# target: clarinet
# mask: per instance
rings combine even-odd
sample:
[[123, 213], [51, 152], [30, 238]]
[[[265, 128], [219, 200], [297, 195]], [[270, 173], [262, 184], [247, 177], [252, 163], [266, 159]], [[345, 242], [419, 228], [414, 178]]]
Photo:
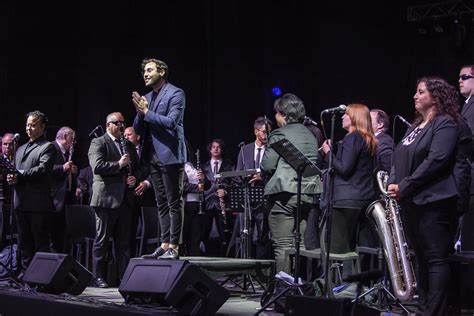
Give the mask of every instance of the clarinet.
[[[221, 211], [221, 214], [223, 219], [223, 223], [225, 232], [228, 232], [226, 216], [225, 206], [225, 202], [224, 197], [219, 197], [219, 203]], [[218, 186], [218, 188], [222, 188], [221, 184], [221, 180], [219, 177], [216, 182]]]
[[[124, 133], [125, 127], [122, 123], [119, 127], [120, 133], [120, 144], [122, 151], [123, 154], [126, 154], [130, 156], [129, 153], [127, 146], [127, 142], [124, 136]], [[130, 176], [132, 176], [131, 167], [131, 163], [129, 162], [127, 166], [127, 178]], [[128, 188], [134, 188], [134, 185], [130, 184], [129, 183]]]
[[[76, 136], [74, 131], [73, 133], [72, 142], [69, 151], [69, 155], [68, 162], [72, 162], [72, 158], [74, 153], [74, 147], [76, 143]], [[72, 185], [73, 175], [71, 170], [70, 169], [68, 173], [67, 190], [70, 191], [72, 190]]]
[[[204, 213], [203, 209], [204, 197], [204, 192], [200, 191], [199, 192], [199, 210], [198, 215], [203, 215]], [[197, 171], [201, 171], [200, 164], [200, 153], [199, 149], [197, 149], [195, 154], [196, 156], [196, 169]], [[199, 184], [201, 184], [203, 183], [201, 179], [199, 179]]]

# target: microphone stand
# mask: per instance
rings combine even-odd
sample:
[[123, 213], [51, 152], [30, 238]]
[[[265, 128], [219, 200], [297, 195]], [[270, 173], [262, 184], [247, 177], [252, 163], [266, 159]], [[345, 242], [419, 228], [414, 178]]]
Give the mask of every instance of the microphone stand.
[[334, 143], [334, 139], [335, 119], [336, 113], [332, 111], [331, 122], [330, 138], [331, 144], [331, 149], [329, 153], [328, 167], [327, 170], [328, 176], [326, 177], [326, 181], [329, 181], [327, 186], [328, 190], [327, 195], [327, 203], [326, 208], [325, 215], [323, 219], [326, 223], [326, 247], [325, 252], [325, 262], [324, 270], [325, 280], [325, 285], [324, 294], [326, 298], [332, 297], [332, 295], [329, 295], [331, 289], [329, 289], [329, 273], [330, 253], [332, 218], [333, 199], [334, 185], [333, 155]]

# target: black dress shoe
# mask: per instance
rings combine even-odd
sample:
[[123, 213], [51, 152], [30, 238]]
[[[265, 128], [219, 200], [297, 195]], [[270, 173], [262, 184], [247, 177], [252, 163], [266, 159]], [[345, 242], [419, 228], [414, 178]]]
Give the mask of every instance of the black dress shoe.
[[92, 287], [103, 288], [109, 288], [109, 286], [105, 281], [104, 279], [99, 277], [100, 278], [95, 278], [92, 283]]
[[141, 258], [146, 259], [156, 259], [162, 255], [167, 251], [159, 246], [153, 253], [149, 254], [142, 255]]
[[164, 259], [175, 260], [179, 259], [179, 255], [177, 250], [172, 248], [169, 248], [165, 253], [158, 258], [159, 259]]

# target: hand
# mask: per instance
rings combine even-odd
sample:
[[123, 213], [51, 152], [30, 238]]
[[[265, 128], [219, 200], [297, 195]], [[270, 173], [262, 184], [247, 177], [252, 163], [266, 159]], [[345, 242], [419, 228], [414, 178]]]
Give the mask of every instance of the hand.
[[143, 181], [139, 183], [139, 184], [135, 189], [135, 195], [140, 197], [144, 195], [145, 191], [147, 190], [149, 186], [147, 181]]
[[144, 116], [148, 110], [148, 102], [147, 102], [145, 97], [143, 96], [139, 96], [141, 95], [134, 91], [132, 94], [132, 101], [138, 114], [141, 116]]
[[82, 196], [82, 192], [81, 188], [77, 187], [76, 189], [76, 193], [75, 194], [76, 198], [80, 198], [81, 194]]
[[72, 164], [71, 169], [71, 173], [77, 175], [78, 173], [78, 169], [77, 165]]
[[226, 193], [224, 189], [218, 189], [217, 192], [218, 197], [221, 198], [225, 197]]
[[119, 163], [120, 169], [128, 165], [129, 165], [130, 161], [130, 158], [128, 154], [125, 154], [120, 158]]
[[326, 154], [330, 151], [332, 147], [331, 142], [331, 141], [332, 140], [328, 139], [324, 141], [321, 147], [321, 150]]
[[200, 192], [204, 192], [204, 183], [199, 183], [198, 186], [198, 191]]
[[7, 177], [7, 182], [9, 185], [16, 184], [17, 182], [17, 175], [15, 174], [8, 174]]
[[134, 176], [128, 176], [127, 179], [126, 183], [128, 184], [126, 185], [133, 186], [136, 184], [136, 177]]
[[198, 170], [197, 173], [198, 178], [199, 182], [204, 182], [206, 178], [205, 177], [204, 172], [203, 174], [202, 170]]
[[391, 198], [395, 199], [399, 199], [401, 196], [399, 189], [399, 188], [398, 184], [389, 184], [387, 190], [387, 195]]
[[73, 165], [72, 161], [68, 161], [64, 163], [63, 166], [63, 170], [64, 172], [68, 172], [71, 171]]
[[261, 173], [257, 173], [257, 174], [252, 175], [252, 177], [249, 181], [249, 184], [253, 185], [258, 182], [261, 181], [262, 181]]

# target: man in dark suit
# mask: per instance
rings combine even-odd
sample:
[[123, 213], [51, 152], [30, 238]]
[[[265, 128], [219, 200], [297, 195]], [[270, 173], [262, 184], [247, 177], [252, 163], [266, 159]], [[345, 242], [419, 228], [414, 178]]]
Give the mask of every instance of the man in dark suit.
[[142, 63], [142, 73], [146, 86], [153, 89], [143, 97], [136, 92], [132, 92], [132, 100], [137, 112], [133, 126], [135, 130], [143, 139], [143, 147], [142, 160], [149, 164], [150, 174], [157, 202], [161, 232], [161, 244], [152, 254], [143, 256], [147, 258], [177, 259], [181, 233], [182, 218], [184, 203], [182, 196], [183, 186], [184, 163], [186, 162], [186, 149], [183, 123], [185, 104], [185, 96], [183, 90], [167, 82], [168, 66], [162, 61], [155, 59], [145, 59]]
[[[295, 226], [302, 223], [295, 223], [295, 213], [297, 209], [297, 173], [286, 160], [281, 158], [279, 154], [271, 147], [273, 143], [283, 139], [287, 139], [310, 160], [316, 164], [317, 160], [318, 148], [317, 140], [313, 135], [302, 123], [305, 116], [305, 108], [303, 102], [296, 96], [292, 94], [286, 94], [274, 102], [275, 118], [279, 127], [270, 134], [269, 141], [260, 166], [265, 175], [269, 179], [265, 186], [265, 193], [268, 197], [268, 202], [271, 209], [269, 217], [269, 223], [272, 234], [277, 271], [283, 270], [290, 273], [285, 255], [285, 251], [293, 247], [293, 233]], [[302, 219], [306, 218], [312, 206], [314, 196], [322, 192], [322, 185], [318, 174], [302, 178], [301, 189], [301, 203]]]
[[[254, 126], [255, 141], [246, 145], [242, 146], [238, 156], [236, 170], [244, 170], [255, 169], [259, 172], [251, 176], [250, 179], [244, 178], [240, 182], [246, 181], [249, 186], [257, 186], [264, 187], [264, 181], [263, 176], [260, 170], [260, 164], [264, 154], [267, 142], [267, 133], [271, 132], [271, 122], [263, 117], [258, 117], [254, 122]], [[264, 209], [264, 205], [259, 204], [252, 207], [249, 215], [250, 222], [249, 233], [251, 238], [250, 243], [254, 245], [252, 251], [252, 257], [259, 259], [267, 259], [271, 258], [271, 243], [269, 234], [268, 217], [268, 209]], [[241, 237], [245, 236], [243, 233], [244, 214], [240, 212], [236, 225], [238, 225], [238, 232], [234, 230]], [[241, 248], [243, 244], [241, 239], [240, 244]], [[240, 251], [242, 255], [242, 249]]]
[[52, 174], [52, 187], [53, 201], [57, 212], [54, 214], [53, 219], [51, 237], [51, 247], [55, 252], [62, 253], [68, 253], [70, 249], [68, 240], [67, 239], [65, 213], [65, 204], [73, 204], [73, 198], [74, 188], [68, 188], [68, 177], [77, 174], [77, 167], [70, 158], [71, 148], [73, 145], [75, 132], [69, 127], [64, 126], [58, 130], [54, 144], [56, 151], [56, 156]]
[[379, 109], [371, 109], [370, 112], [372, 127], [376, 138], [378, 142], [377, 145], [377, 153], [376, 155], [377, 159], [376, 172], [381, 170], [389, 172], [391, 167], [394, 144], [393, 138], [389, 135], [387, 133], [390, 123], [389, 116], [383, 110]]
[[14, 184], [14, 207], [18, 231], [19, 252], [21, 259], [22, 269], [26, 269], [34, 256], [35, 252], [50, 252], [50, 244], [51, 218], [55, 210], [51, 193], [51, 172], [53, 167], [55, 156], [55, 152], [54, 145], [46, 140], [43, 134], [46, 126], [47, 120], [46, 116], [40, 111], [34, 111], [27, 114], [26, 131], [29, 138], [29, 142], [19, 147], [16, 153], [15, 161], [16, 167], [19, 171], [19, 174], [10, 174], [6, 177], [10, 184]]
[[[474, 136], [474, 65], [466, 65], [461, 68], [459, 75], [459, 86], [460, 92], [466, 99], [461, 111], [461, 115], [467, 122]], [[462, 250], [467, 251], [474, 251], [474, 230], [471, 228], [474, 223], [474, 168], [471, 169], [471, 181], [470, 194], [471, 196], [468, 210], [466, 210], [462, 218], [461, 247]], [[473, 157], [470, 157], [471, 167], [472, 167]]]
[[207, 148], [210, 156], [210, 159], [201, 166], [202, 171], [207, 179], [210, 181], [211, 185], [208, 189], [204, 191], [204, 197], [206, 208], [203, 220], [202, 237], [206, 250], [206, 255], [209, 255], [211, 251], [209, 242], [213, 224], [215, 221], [219, 242], [219, 249], [217, 254], [220, 256], [225, 256], [227, 251], [228, 241], [229, 238], [226, 233], [229, 229], [232, 220], [222, 209], [222, 202], [224, 198], [224, 183], [219, 184], [215, 179], [216, 174], [223, 172], [232, 171], [235, 167], [228, 161], [223, 159], [224, 151], [224, 142], [220, 139], [213, 139], [209, 144]]
[[89, 162], [94, 174], [93, 185], [93, 191], [90, 205], [94, 207], [98, 220], [97, 236], [94, 241], [92, 263], [94, 279], [93, 286], [104, 288], [109, 286], [104, 280], [105, 266], [105, 256], [109, 237], [113, 238], [115, 254], [120, 280], [125, 271], [129, 258], [131, 207], [133, 205], [134, 191], [133, 187], [143, 176], [138, 164], [139, 160], [133, 144], [127, 141], [120, 142], [120, 128], [124, 123], [124, 119], [121, 113], [116, 112], [108, 115], [106, 121], [106, 132], [103, 136], [93, 139], [88, 152]]
[[[3, 214], [8, 212], [3, 210], [4, 204], [10, 204], [11, 196], [11, 188], [9, 184], [8, 186], [7, 180], [6, 173], [0, 166], [0, 243], [3, 239], [3, 232], [8, 233], [4, 225], [8, 223], [3, 222], [4, 215]], [[2, 144], [1, 148], [2, 150], [0, 154], [5, 158], [11, 161], [13, 156], [13, 141], [14, 135], [10, 133], [5, 133], [1, 139], [1, 144]]]

